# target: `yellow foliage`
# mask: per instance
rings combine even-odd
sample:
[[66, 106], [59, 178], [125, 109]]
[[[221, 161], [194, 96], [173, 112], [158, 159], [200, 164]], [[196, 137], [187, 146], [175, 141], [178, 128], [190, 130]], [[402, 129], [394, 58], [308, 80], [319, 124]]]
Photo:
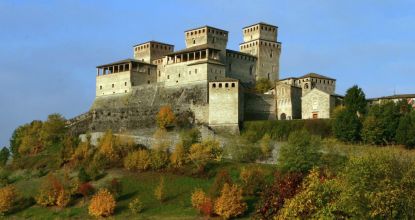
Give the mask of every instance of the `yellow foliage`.
[[154, 194], [157, 200], [161, 202], [165, 201], [166, 197], [165, 186], [164, 182], [164, 178], [162, 177], [160, 180], [159, 184], [155, 189]]
[[192, 205], [195, 209], [200, 210], [202, 205], [207, 202], [210, 198], [206, 196], [205, 192], [201, 189], [197, 189], [192, 193], [191, 197], [191, 201]]
[[165, 128], [168, 126], [173, 124], [175, 120], [175, 117], [173, 112], [170, 106], [164, 106], [162, 107], [161, 107], [156, 117], [157, 123], [158, 124], [160, 128]]
[[243, 214], [246, 210], [247, 208], [247, 204], [243, 201], [242, 190], [241, 188], [236, 185], [234, 185], [230, 186], [229, 184], [225, 183], [223, 188], [221, 192], [221, 196], [216, 200], [214, 208], [215, 209], [215, 213], [224, 218], [227, 219]]
[[101, 139], [99, 144], [98, 147], [98, 152], [103, 155], [108, 159], [111, 161], [115, 161], [119, 159], [119, 155], [118, 155], [115, 142], [116, 142], [116, 138], [113, 134], [111, 130], [108, 130]]
[[177, 143], [173, 152], [170, 157], [170, 162], [173, 167], [179, 168], [183, 166], [186, 162], [186, 154], [185, 149], [182, 143]]
[[71, 158], [71, 160], [77, 163], [81, 162], [87, 159], [88, 158], [88, 154], [90, 147], [90, 145], [88, 141], [86, 142], [80, 142], [78, 146], [75, 150]]
[[264, 185], [265, 177], [265, 173], [263, 169], [262, 170], [260, 166], [251, 166], [247, 167], [243, 167], [241, 170], [240, 175], [240, 180], [242, 181], [245, 193], [249, 195], [250, 195], [254, 194], [257, 189], [262, 187]]
[[0, 189], [0, 213], [4, 213], [10, 210], [15, 200], [16, 196], [16, 190], [14, 186], [10, 185], [7, 186]]
[[58, 194], [56, 201], [56, 205], [61, 208], [63, 208], [67, 206], [69, 204], [71, 197], [70, 193], [66, 192], [65, 190], [61, 190]]
[[124, 161], [124, 167], [129, 170], [138, 170], [142, 171], [146, 170], [150, 167], [151, 163], [151, 159], [148, 150], [142, 149], [140, 150], [129, 153], [125, 158]]
[[92, 198], [89, 206], [88, 209], [90, 215], [96, 217], [106, 217], [111, 215], [114, 213], [115, 205], [116, 207], [116, 202], [112, 194], [106, 189], [100, 189]]

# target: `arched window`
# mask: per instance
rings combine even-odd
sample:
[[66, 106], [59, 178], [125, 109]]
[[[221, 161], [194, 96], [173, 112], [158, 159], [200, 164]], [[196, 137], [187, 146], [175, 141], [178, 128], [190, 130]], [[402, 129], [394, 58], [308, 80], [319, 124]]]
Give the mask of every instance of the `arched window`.
[[219, 83], [219, 88], [222, 88], [222, 83]]
[[228, 83], [225, 83], [225, 87], [228, 88]]
[[235, 83], [232, 83], [231, 86], [234, 87], [235, 87]]
[[213, 88], [216, 88], [216, 84], [214, 82], [212, 85]]

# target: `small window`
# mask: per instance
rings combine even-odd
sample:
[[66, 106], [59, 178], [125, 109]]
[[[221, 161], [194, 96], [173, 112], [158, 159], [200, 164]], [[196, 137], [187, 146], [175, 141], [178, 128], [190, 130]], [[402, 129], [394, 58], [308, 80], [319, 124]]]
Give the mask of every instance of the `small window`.
[[168, 74], [167, 79], [169, 79], [169, 75]]
[[235, 87], [235, 83], [232, 83], [231, 86], [234, 87]]
[[114, 88], [114, 84], [112, 84], [112, 88]]
[[222, 88], [222, 83], [219, 83], [219, 88]]
[[197, 69], [196, 68], [194, 72], [195, 72], [196, 75], [197, 73]]
[[212, 86], [214, 88], [216, 88], [216, 84], [214, 82]]
[[125, 86], [127, 86], [127, 82], [125, 82]]
[[225, 87], [228, 88], [228, 83], [225, 83]]
[[196, 42], [194, 38], [193, 40], [193, 44], [196, 44]]
[[150, 84], [150, 80], [148, 80], [147, 83]]
[[100, 90], [102, 90], [102, 86], [100, 86]]
[[125, 90], [125, 93], [127, 93], [127, 90]]
[[179, 79], [181, 75], [179, 73], [178, 75]]
[[160, 78], [161, 74], [160, 71], [158, 71], [158, 75]]

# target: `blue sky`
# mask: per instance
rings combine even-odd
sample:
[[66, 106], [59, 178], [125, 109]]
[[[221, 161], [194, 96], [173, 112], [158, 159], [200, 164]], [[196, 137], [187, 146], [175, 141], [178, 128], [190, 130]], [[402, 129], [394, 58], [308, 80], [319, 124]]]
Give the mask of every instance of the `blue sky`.
[[280, 61], [280, 77], [299, 76], [309, 72], [317, 72], [337, 79], [337, 93], [343, 94], [347, 88], [355, 84], [361, 86], [369, 98], [396, 93], [415, 93], [415, 1], [369, 0], [332, 1], [328, 0], [281, 1], [256, 0], [252, 1], [219, 0], [199, 1], [184, 0], [180, 1], [93, 1], [83, 0], [39, 1], [1, 0], [0, 5], [0, 73], [0, 145], [7, 146], [12, 132], [17, 126], [35, 119], [43, 120], [51, 113], [58, 112], [69, 118], [87, 111], [94, 100], [95, 92], [95, 66], [116, 60], [132, 57], [132, 45], [150, 40], [156, 40], [173, 44], [179, 49], [184, 47], [183, 30], [204, 25], [210, 25], [230, 31], [228, 48], [237, 50], [242, 38], [241, 27], [261, 21], [279, 26], [279, 39], [282, 43], [282, 53]]

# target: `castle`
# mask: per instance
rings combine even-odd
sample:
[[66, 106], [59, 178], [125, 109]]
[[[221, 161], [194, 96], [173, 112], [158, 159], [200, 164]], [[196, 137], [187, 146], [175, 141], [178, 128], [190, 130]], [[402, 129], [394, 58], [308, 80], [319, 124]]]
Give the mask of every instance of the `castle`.
[[[96, 87], [96, 98], [93, 106], [90, 111], [91, 117], [89, 128], [93, 130], [103, 130], [109, 122], [112, 129], [127, 130], [150, 124], [149, 118], [153, 119], [159, 107], [163, 105], [171, 105], [176, 112], [191, 112], [196, 123], [203, 123], [214, 129], [225, 129], [229, 131], [238, 131], [240, 123], [245, 120], [266, 119], [288, 119], [329, 118], [332, 110], [339, 102], [340, 96], [335, 95], [335, 79], [312, 73], [296, 78], [279, 79], [279, 62], [281, 51], [281, 44], [277, 39], [279, 27], [262, 22], [242, 28], [243, 40], [238, 51], [227, 49], [228, 31], [209, 26], [205, 26], [188, 30], [184, 32], [186, 48], [181, 50], [175, 50], [174, 45], [155, 41], [151, 41], [133, 46], [134, 58], [97, 66]], [[264, 94], [254, 92], [255, 84], [260, 79], [266, 79], [273, 83], [273, 88]]]

